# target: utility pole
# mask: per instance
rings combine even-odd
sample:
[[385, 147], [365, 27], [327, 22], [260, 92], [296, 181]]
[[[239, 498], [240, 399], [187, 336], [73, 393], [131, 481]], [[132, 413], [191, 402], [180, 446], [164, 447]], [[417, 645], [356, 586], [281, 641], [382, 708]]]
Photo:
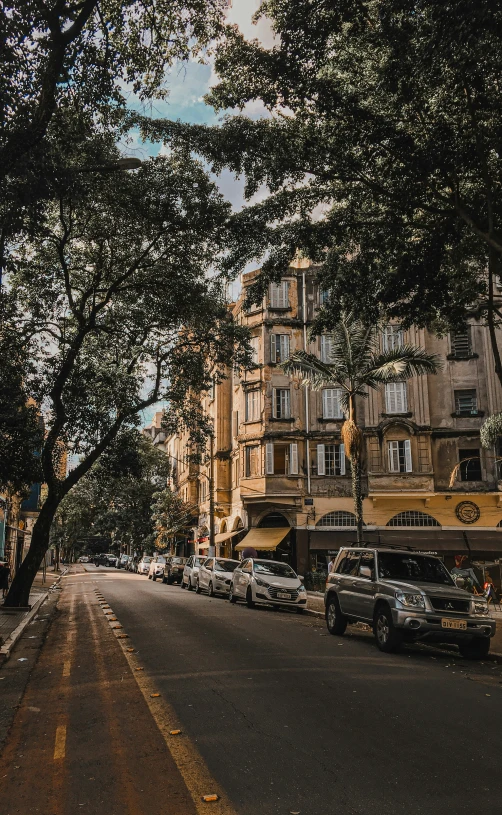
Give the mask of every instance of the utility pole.
[[210, 440], [210, 463], [209, 486], [209, 542], [210, 552], [212, 556], [216, 556], [215, 541], [215, 516], [214, 493], [214, 435], [211, 433]]

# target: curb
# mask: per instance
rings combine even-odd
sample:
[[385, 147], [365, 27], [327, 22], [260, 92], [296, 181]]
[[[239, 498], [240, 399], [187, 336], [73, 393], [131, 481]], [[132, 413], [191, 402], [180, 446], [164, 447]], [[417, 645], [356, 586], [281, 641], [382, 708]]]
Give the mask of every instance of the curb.
[[46, 600], [52, 590], [55, 588], [58, 581], [56, 581], [51, 587], [38, 598], [32, 606], [30, 611], [27, 615], [14, 630], [0, 648], [0, 668], [10, 657], [11, 651], [23, 633], [25, 629], [32, 620], [45, 600]]

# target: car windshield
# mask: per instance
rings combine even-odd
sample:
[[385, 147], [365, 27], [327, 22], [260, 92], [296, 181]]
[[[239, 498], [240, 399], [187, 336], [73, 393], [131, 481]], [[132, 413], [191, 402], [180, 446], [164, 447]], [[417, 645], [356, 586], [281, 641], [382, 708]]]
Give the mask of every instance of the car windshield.
[[280, 577], [291, 578], [296, 578], [297, 575], [289, 565], [270, 561], [256, 561], [255, 559], [253, 566], [255, 572], [259, 574], [266, 574]]
[[144, 563], [148, 563], [153, 559], [150, 557], [145, 557], [142, 559]]
[[229, 572], [233, 572], [238, 565], [239, 565], [238, 561], [220, 559], [215, 561], [215, 565], [214, 567], [215, 571]]
[[172, 563], [178, 564], [182, 564], [186, 562], [186, 560], [185, 558], [177, 557], [173, 557], [172, 559]]
[[206, 558], [199, 557], [195, 557], [193, 565], [196, 566], [200, 566], [205, 562]]
[[166, 561], [164, 557], [162, 556], [158, 556], [157, 558], [157, 562], [161, 563], [165, 563]]
[[442, 562], [436, 558], [424, 555], [387, 552], [379, 552], [378, 557], [378, 566], [379, 576], [386, 579], [432, 583], [451, 586], [455, 584]]

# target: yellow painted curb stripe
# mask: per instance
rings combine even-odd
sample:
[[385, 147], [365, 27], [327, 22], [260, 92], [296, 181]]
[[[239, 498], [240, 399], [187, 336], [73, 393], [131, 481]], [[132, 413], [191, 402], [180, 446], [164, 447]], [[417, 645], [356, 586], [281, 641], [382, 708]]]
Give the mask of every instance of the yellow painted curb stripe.
[[64, 677], [68, 677], [70, 676], [71, 666], [71, 661], [67, 661], [63, 663], [63, 669], [62, 676]]
[[54, 760], [60, 760], [65, 758], [66, 738], [66, 725], [59, 725], [56, 730], [55, 742], [54, 755]]
[[[134, 655], [129, 653], [125, 644], [120, 642], [125, 658], [128, 662], [140, 690], [163, 737], [167, 747], [185, 783], [192, 798], [198, 815], [237, 815], [225, 792], [212, 776], [202, 757], [195, 746], [187, 737], [180, 734], [176, 739], [170, 735], [173, 730], [182, 730], [181, 725], [172, 706], [167, 703], [162, 697], [158, 698], [155, 684], [145, 672], [138, 672], [136, 659]], [[217, 794], [220, 799], [209, 806], [201, 799], [209, 794]]]

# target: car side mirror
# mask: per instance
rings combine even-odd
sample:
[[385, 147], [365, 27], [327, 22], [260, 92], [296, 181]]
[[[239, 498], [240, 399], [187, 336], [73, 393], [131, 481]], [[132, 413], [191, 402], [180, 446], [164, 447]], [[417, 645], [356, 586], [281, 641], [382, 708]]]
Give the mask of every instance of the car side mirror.
[[297, 575], [298, 579], [301, 581], [305, 580], [304, 579], [304, 576], [302, 575]]
[[366, 566], [361, 566], [359, 570], [359, 576], [366, 578], [371, 579], [372, 575], [372, 571], [370, 567]]

